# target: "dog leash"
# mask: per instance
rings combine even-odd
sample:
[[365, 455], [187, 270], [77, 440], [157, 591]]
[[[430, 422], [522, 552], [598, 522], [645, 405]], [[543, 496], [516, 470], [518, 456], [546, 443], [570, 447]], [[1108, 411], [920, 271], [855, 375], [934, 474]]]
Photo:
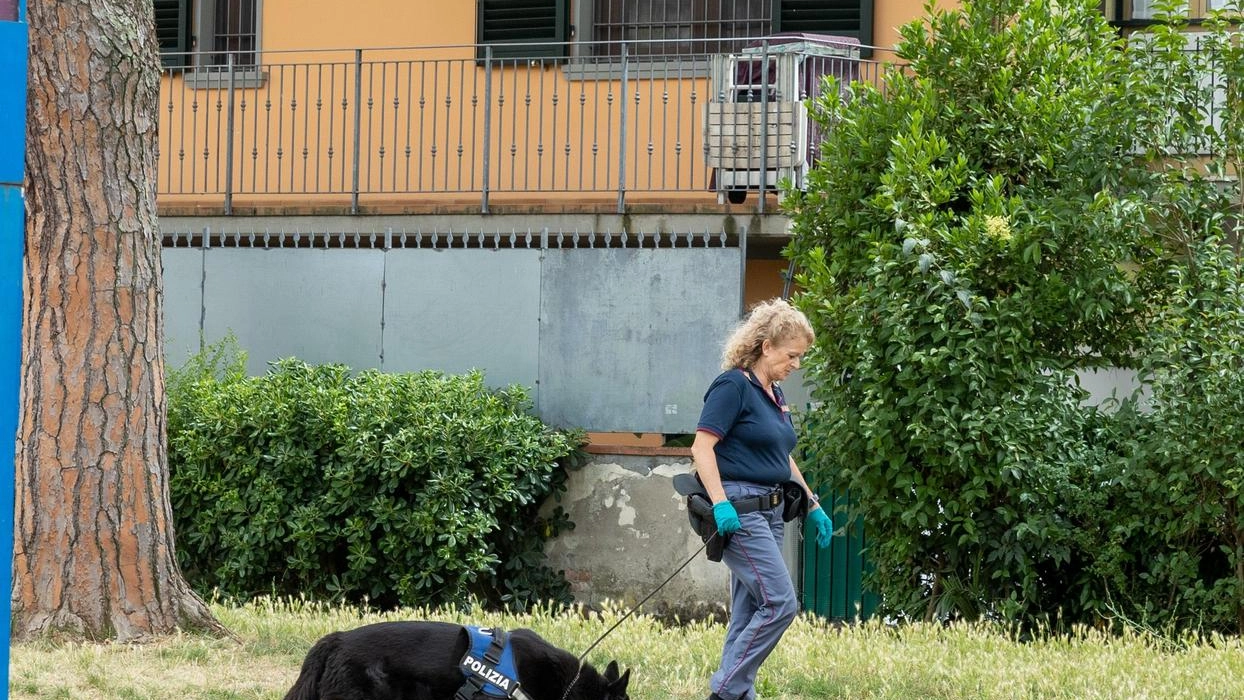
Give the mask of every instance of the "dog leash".
[[713, 538], [717, 537], [717, 533], [713, 533], [703, 544], [666, 579], [600, 636], [584, 653], [577, 657], [581, 667], [584, 658], [615, 629], [635, 612], [654, 595], [658, 592], [699, 555]]
[[626, 613], [623, 617], [618, 620], [589, 646], [577, 659], [578, 667], [575, 675], [562, 696], [562, 700], [566, 700], [574, 684], [580, 677], [583, 665], [583, 661], [590, 652], [622, 623], [632, 615], [693, 561], [708, 545], [719, 534], [715, 532], [671, 574], [660, 584]]

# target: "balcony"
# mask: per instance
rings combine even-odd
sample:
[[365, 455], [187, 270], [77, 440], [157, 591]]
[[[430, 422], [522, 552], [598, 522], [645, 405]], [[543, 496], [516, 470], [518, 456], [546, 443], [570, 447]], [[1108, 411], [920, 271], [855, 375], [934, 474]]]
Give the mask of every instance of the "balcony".
[[[865, 46], [848, 60], [836, 55], [809, 55], [789, 64], [802, 76], [748, 93], [722, 74], [722, 55], [632, 56], [626, 43], [605, 47], [574, 46], [583, 55], [569, 58], [495, 58], [488, 45], [332, 50], [227, 55], [223, 67], [165, 68], [160, 93], [159, 174], [156, 186], [163, 213], [490, 213], [511, 206], [548, 210], [620, 213], [648, 204], [663, 211], [696, 212], [720, 208], [723, 199], [737, 200], [750, 186], [751, 211], [774, 207], [775, 176], [746, 179], [718, 177], [714, 167], [724, 162], [752, 162], [748, 140], [768, 156], [768, 170], [779, 175], [794, 149], [793, 132], [768, 121], [782, 115], [807, 122], [806, 111], [778, 109], [820, 94], [823, 73], [845, 75], [860, 81], [879, 83], [889, 53]], [[800, 55], [776, 39], [756, 39], [747, 50], [756, 75], [776, 76], [784, 56]], [[723, 110], [719, 102], [761, 102], [761, 106]], [[723, 114], [744, 115], [747, 122], [723, 125]], [[748, 167], [765, 170], [766, 155]], [[815, 142], [810, 143], [807, 163], [815, 159]], [[714, 115], [716, 129], [707, 129], [707, 116]]]

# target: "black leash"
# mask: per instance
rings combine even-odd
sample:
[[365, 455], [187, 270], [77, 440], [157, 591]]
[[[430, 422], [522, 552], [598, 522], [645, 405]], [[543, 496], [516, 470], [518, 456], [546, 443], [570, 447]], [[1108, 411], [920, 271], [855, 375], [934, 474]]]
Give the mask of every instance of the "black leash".
[[579, 678], [582, 670], [584, 658], [615, 629], [635, 612], [654, 595], [658, 592], [697, 557], [718, 534], [714, 532], [700, 547], [669, 576], [599, 637], [577, 658], [578, 668], [575, 675], [567, 686], [562, 700], [568, 697], [573, 685]]
[[635, 612], [654, 595], [658, 592], [699, 555], [713, 538], [718, 537], [715, 531], [703, 544], [666, 579], [600, 636], [591, 646], [578, 657], [580, 665], [588, 654], [615, 629]]

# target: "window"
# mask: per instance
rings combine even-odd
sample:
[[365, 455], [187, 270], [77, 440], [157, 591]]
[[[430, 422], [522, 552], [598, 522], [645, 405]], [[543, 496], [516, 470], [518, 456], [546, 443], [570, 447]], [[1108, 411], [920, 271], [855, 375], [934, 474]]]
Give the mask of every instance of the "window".
[[482, 44], [493, 44], [493, 56], [565, 56], [565, 46], [519, 47], [511, 45], [524, 42], [566, 42], [573, 36], [582, 43], [578, 55], [607, 57], [620, 55], [622, 42], [627, 42], [629, 54], [649, 57], [729, 52], [748, 44], [749, 40], [781, 32], [819, 33], [853, 37], [865, 44], [871, 43], [873, 0], [576, 0], [572, 6], [570, 0], [478, 0], [477, 39]]
[[[477, 0], [477, 44], [492, 44], [492, 55], [498, 57], [519, 57], [530, 58], [563, 56], [567, 54], [565, 43], [569, 36], [567, 20], [567, 0]], [[478, 56], [484, 57], [482, 48]]]
[[[1166, 133], [1168, 153], [1187, 155], [1212, 153], [1211, 134], [1223, 128], [1227, 114], [1228, 93], [1233, 90], [1234, 80], [1228, 71], [1224, 71], [1208, 34], [1197, 31], [1187, 31], [1178, 35], [1184, 40], [1183, 59], [1188, 62], [1168, 67], [1164, 59], [1142, 64], [1149, 73], [1162, 79], [1168, 70], [1177, 74], [1172, 82], [1182, 85], [1187, 78], [1182, 72], [1189, 67], [1197, 71], [1197, 84], [1193, 90], [1176, 90], [1166, 94], [1172, 99], [1165, 107], [1169, 112], [1168, 122], [1183, 121], [1185, 126], [1194, 126], [1181, 142], [1175, 139], [1171, 132]], [[1153, 34], [1141, 29], [1127, 35], [1129, 44], [1144, 53], [1153, 43]]]
[[189, 51], [189, 27], [188, 10], [189, 0], [153, 0], [156, 32], [163, 64], [167, 66], [186, 66], [185, 52]]
[[803, 32], [855, 37], [862, 45], [872, 45], [873, 0], [774, 0], [774, 32]]
[[741, 48], [739, 40], [767, 35], [772, 25], [771, 0], [735, 0], [731, 2], [704, 0], [685, 2], [670, 0], [647, 2], [640, 0], [594, 0], [591, 27], [591, 55], [620, 55], [622, 41], [630, 42], [632, 55], [678, 55], [719, 53]]
[[220, 66], [226, 65], [229, 53], [234, 54], [234, 65], [254, 65], [256, 47], [256, 0], [203, 0], [200, 24], [198, 49], [208, 54], [207, 65]]
[[187, 52], [194, 52], [194, 63], [199, 66], [225, 66], [231, 52], [234, 56], [234, 64], [240, 66], [254, 66], [257, 47], [258, 0], [153, 0], [157, 36], [165, 66], [189, 66]]
[[[1153, 19], [1157, 11], [1157, 4], [1156, 0], [1131, 0], [1131, 19]], [[1183, 7], [1187, 8], [1187, 3], [1185, 2]]]
[[[1115, 17], [1120, 17], [1124, 20], [1147, 21], [1155, 18], [1158, 11], [1158, 0], [1115, 0], [1116, 12]], [[1190, 18], [1203, 18], [1212, 10], [1224, 9], [1228, 4], [1230, 0], [1187, 0], [1181, 5]]]

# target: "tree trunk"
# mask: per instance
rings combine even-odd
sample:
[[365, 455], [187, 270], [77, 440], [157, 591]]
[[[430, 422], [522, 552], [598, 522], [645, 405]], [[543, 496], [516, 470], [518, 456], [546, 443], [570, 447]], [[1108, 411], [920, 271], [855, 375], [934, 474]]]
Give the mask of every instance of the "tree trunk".
[[17, 453], [13, 611], [13, 635], [17, 640], [49, 635], [91, 639], [141, 640], [180, 629], [223, 630], [183, 578], [176, 563], [168, 488], [160, 247], [155, 210], [156, 139], [159, 71], [151, 0], [93, 0], [89, 2], [30, 1], [29, 123], [27, 133], [28, 208], [21, 409]]

